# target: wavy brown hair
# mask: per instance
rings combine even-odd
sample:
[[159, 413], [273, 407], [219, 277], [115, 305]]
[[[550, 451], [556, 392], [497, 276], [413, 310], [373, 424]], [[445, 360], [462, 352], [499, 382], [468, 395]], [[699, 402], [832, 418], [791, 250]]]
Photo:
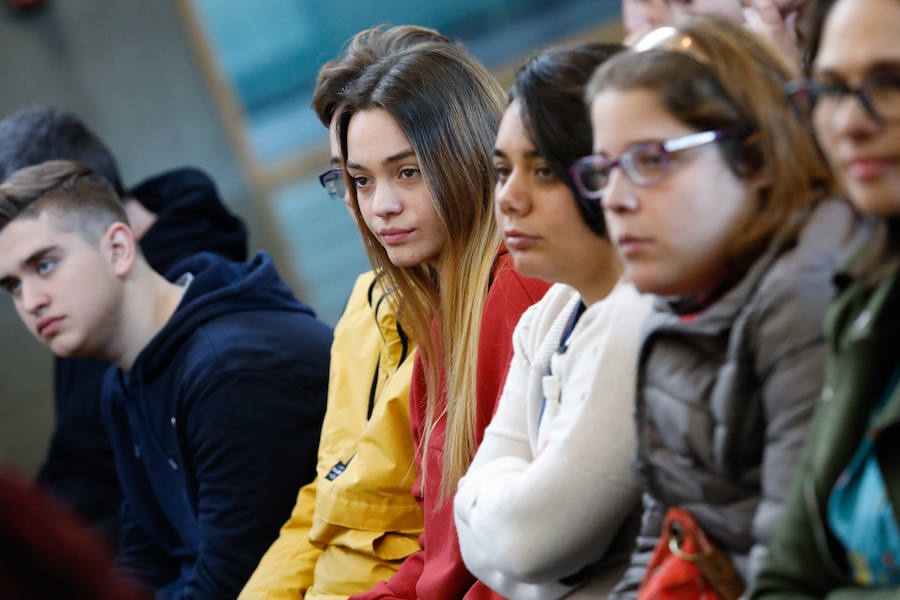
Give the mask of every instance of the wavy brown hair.
[[[424, 439], [418, 451], [426, 450], [436, 422], [446, 414], [446, 433], [441, 484], [441, 501], [451, 495], [474, 455], [476, 428], [476, 375], [481, 315], [501, 238], [494, 219], [492, 197], [494, 181], [490, 152], [506, 101], [501, 87], [482, 65], [464, 49], [446, 44], [425, 43], [381, 59], [369, 67], [345, 94], [338, 120], [338, 132], [344, 163], [347, 159], [347, 128], [355, 112], [380, 108], [390, 115], [412, 144], [446, 238], [436, 268], [427, 264], [406, 268], [394, 267], [380, 242], [366, 227], [359, 210], [356, 190], [348, 178], [348, 189], [373, 268], [384, 279], [385, 289], [391, 289], [404, 328], [417, 343], [426, 376], [427, 390]], [[441, 374], [445, 373], [446, 387], [441, 390]], [[439, 403], [446, 396], [446, 406]]]
[[313, 100], [311, 106], [323, 124], [328, 127], [340, 102], [341, 96], [364, 71], [369, 66], [384, 56], [413, 46], [418, 43], [427, 42], [453, 43], [449, 38], [432, 29], [414, 25], [401, 25], [388, 28], [381, 26], [363, 30], [350, 39], [345, 49], [339, 56], [323, 65], [318, 72]]
[[586, 97], [588, 102], [607, 89], [625, 90], [640, 89], [652, 92], [672, 116], [695, 130], [723, 130], [735, 134], [719, 140], [717, 144], [728, 166], [736, 176], [745, 180], [758, 177], [765, 182], [755, 200], [756, 205], [749, 220], [731, 246], [728, 256], [733, 272], [741, 274], [778, 233], [786, 244], [793, 243], [811, 211], [834, 185], [834, 181], [807, 127], [797, 119], [783, 93], [783, 85], [796, 76], [795, 67], [787, 62], [775, 51], [739, 25], [719, 18], [697, 17], [678, 25], [676, 30], [692, 40], [690, 52], [657, 49], [625, 52], [613, 57], [597, 70], [588, 86]]

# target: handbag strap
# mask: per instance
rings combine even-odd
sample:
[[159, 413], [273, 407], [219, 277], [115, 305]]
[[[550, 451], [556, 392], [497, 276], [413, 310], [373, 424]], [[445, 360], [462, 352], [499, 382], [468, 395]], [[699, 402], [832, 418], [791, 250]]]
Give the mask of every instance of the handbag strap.
[[683, 508], [673, 507], [667, 513], [662, 534], [667, 537], [669, 550], [680, 559], [695, 563], [700, 571], [723, 600], [735, 600], [742, 595], [746, 587], [745, 583], [728, 555], [713, 544], [691, 514]]

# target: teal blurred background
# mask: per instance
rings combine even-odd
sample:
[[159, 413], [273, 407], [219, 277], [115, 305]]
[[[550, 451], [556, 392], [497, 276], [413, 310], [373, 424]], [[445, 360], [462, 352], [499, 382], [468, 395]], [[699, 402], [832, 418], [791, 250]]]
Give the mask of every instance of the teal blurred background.
[[[327, 133], [309, 108], [318, 67], [336, 55], [351, 35], [370, 26], [413, 23], [433, 27], [465, 44], [507, 86], [517, 66], [535, 50], [552, 43], [590, 39], [620, 40], [619, 0], [431, 0], [331, 0], [143, 0], [50, 0], [39, 10], [22, 14], [0, 5], [0, 116], [32, 105], [52, 105], [74, 111], [105, 140], [118, 159], [126, 186], [163, 170], [188, 165], [204, 169], [215, 179], [227, 204], [249, 223], [251, 250], [267, 249], [300, 298], [312, 305], [323, 320], [335, 324], [357, 274], [369, 268], [357, 231], [342, 203], [329, 201], [315, 177], [327, 167]], [[52, 362], [48, 352], [24, 330], [7, 299], [0, 306], [0, 460], [31, 474], [42, 461], [52, 424]]]

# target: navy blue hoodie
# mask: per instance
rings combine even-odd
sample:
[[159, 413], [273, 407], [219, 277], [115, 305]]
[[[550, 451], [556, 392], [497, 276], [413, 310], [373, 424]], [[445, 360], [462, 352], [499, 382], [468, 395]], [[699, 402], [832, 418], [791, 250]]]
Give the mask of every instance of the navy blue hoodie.
[[[57, 358], [54, 371], [55, 426], [47, 457], [37, 476], [38, 483], [88, 522], [97, 526], [114, 550], [119, 536], [118, 512], [122, 497], [106, 432], [101, 422], [99, 405], [102, 378], [110, 363], [90, 358]], [[147, 179], [128, 192], [158, 218], [140, 240], [143, 255], [154, 270], [164, 274], [178, 263], [202, 251], [211, 251], [235, 261], [246, 260], [246, 230], [241, 220], [229, 212], [220, 199], [213, 181], [203, 172], [190, 167], [165, 172]]]
[[130, 371], [110, 368], [104, 380], [101, 405], [124, 495], [120, 560], [127, 569], [157, 591], [157, 598], [234, 599], [290, 513], [299, 488], [315, 476], [317, 444], [326, 401], [331, 329], [315, 319], [312, 310], [297, 301], [264, 252], [248, 263], [231, 263], [207, 252], [179, 264], [168, 276], [189, 272], [195, 275], [173, 316], [138, 356]]

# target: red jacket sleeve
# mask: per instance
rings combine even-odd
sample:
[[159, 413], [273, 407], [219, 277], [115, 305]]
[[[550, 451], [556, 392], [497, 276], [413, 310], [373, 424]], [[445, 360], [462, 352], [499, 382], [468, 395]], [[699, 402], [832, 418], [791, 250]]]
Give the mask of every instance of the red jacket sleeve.
[[539, 301], [551, 285], [542, 280], [521, 276], [514, 268], [511, 256], [504, 252], [499, 256], [492, 283], [484, 308], [480, 333], [477, 374], [478, 420], [477, 444], [481, 442], [483, 431], [492, 418], [501, 394], [513, 355], [512, 334], [521, 316], [527, 308]]
[[[390, 580], [381, 582], [368, 592], [352, 596], [350, 600], [414, 600], [420, 596], [450, 600], [496, 600], [502, 598], [468, 573], [461, 556], [453, 517], [452, 500], [438, 506], [439, 485], [445, 422], [442, 418], [437, 424], [424, 454], [429, 463], [429, 474], [426, 489], [422, 490], [420, 478], [412, 489], [425, 515], [425, 529], [419, 540], [422, 550], [408, 557]], [[480, 444], [485, 428], [493, 416], [513, 354], [512, 333], [522, 313], [541, 298], [550, 285], [544, 281], [523, 277], [514, 270], [511, 257], [504, 252], [499, 257], [483, 312], [479, 341], [477, 376], [477, 422], [476, 441]], [[422, 366], [417, 356], [413, 371], [410, 396], [410, 415], [412, 432], [416, 448], [416, 466], [420, 474], [423, 454], [420, 450], [422, 441], [426, 391]]]

